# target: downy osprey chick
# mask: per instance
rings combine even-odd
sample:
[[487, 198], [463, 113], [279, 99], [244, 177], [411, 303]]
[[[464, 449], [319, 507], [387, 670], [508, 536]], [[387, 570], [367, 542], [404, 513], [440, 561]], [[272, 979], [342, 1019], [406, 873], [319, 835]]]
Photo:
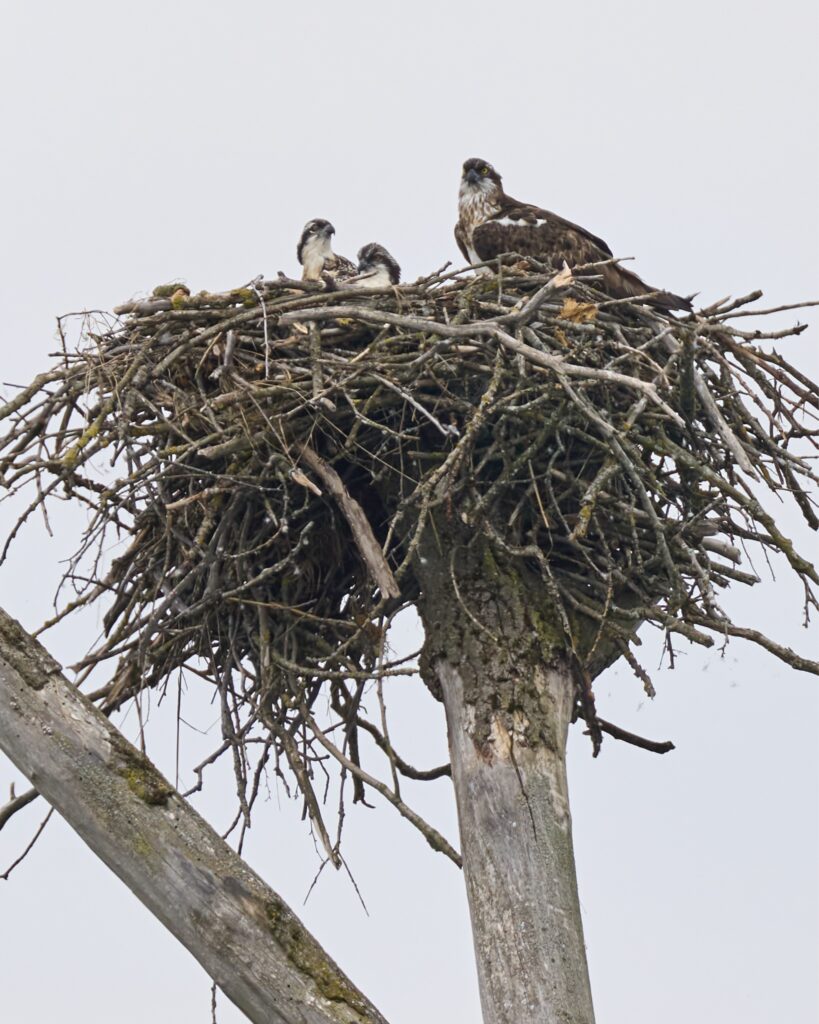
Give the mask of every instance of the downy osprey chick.
[[[459, 192], [458, 221], [455, 227], [455, 238], [461, 253], [472, 264], [490, 260], [504, 253], [519, 253], [560, 269], [565, 261], [570, 267], [611, 259], [612, 253], [607, 243], [587, 230], [544, 209], [513, 199], [504, 192], [501, 177], [490, 163], [473, 157], [464, 163]], [[652, 288], [632, 272], [614, 263], [586, 272], [602, 279], [596, 285], [614, 298], [639, 298], [651, 292], [659, 292], [644, 302], [664, 312], [676, 309], [691, 311], [691, 299]]]
[[383, 288], [398, 284], [400, 280], [400, 267], [396, 261], [384, 247], [376, 243], [369, 243], [361, 248], [358, 253], [358, 273], [355, 277], [347, 279], [340, 286], [346, 289]]
[[297, 249], [298, 262], [303, 266], [302, 281], [316, 281], [323, 280], [325, 275], [336, 282], [356, 275], [356, 267], [351, 261], [333, 252], [331, 242], [335, 229], [329, 221], [322, 219], [315, 219], [307, 222], [303, 230]]

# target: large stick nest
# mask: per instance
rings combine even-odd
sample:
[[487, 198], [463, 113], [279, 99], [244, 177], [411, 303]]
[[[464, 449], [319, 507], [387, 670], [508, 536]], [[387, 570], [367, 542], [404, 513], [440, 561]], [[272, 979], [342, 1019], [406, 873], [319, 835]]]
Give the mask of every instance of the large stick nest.
[[[89, 524], [67, 578], [77, 591], [69, 607], [106, 600], [105, 638], [81, 665], [80, 679], [105, 659], [119, 659], [117, 674], [95, 697], [109, 711], [185, 667], [217, 684], [223, 703], [224, 746], [242, 750], [236, 769], [253, 792], [244, 743], [256, 728], [266, 737], [263, 757], [284, 755], [317, 818], [311, 787], [311, 744], [335, 755], [363, 793], [357, 730], [364, 727], [398, 769], [415, 775], [359, 708], [365, 682], [407, 672], [407, 664], [391, 660], [384, 636], [391, 619], [420, 596], [414, 561], [424, 529], [455, 518], [499, 553], [539, 571], [578, 671], [578, 711], [599, 738], [589, 681], [603, 666], [622, 654], [651, 689], [632, 649], [644, 621], [709, 646], [717, 636], [744, 635], [800, 669], [818, 668], [761, 633], [735, 625], [720, 608], [717, 592], [729, 584], [757, 582], [740, 549], [749, 544], [783, 554], [805, 586], [807, 606], [817, 576], [762, 507], [764, 491], [788, 492], [814, 530], [813, 474], [806, 457], [817, 444], [818, 388], [765, 343], [801, 331], [746, 332], [733, 325], [757, 294], [677, 320], [624, 300], [610, 300], [592, 287], [537, 265], [509, 262], [491, 275], [435, 274], [414, 284], [381, 292], [335, 292], [282, 279], [227, 293], [190, 296], [184, 287], [159, 288], [151, 299], [121, 307], [116, 318], [87, 317], [81, 343], [0, 411], [10, 427], [0, 442], [0, 472], [9, 490], [37, 485], [24, 519], [55, 494], [88, 504]], [[321, 730], [311, 709], [325, 688], [337, 722]], [[122, 541], [113, 562], [103, 556], [115, 535]], [[397, 788], [384, 790], [405, 812]]]

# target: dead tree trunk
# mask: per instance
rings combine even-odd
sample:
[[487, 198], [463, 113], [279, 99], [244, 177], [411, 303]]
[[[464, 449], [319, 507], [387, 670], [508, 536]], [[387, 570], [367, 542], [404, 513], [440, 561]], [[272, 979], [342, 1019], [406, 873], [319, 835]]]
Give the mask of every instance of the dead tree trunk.
[[256, 1024], [386, 1024], [384, 1018], [353, 985], [289, 909], [120, 733], [63, 676], [58, 665], [17, 623], [0, 610], [0, 747], [85, 841], [199, 961], [225, 994]]
[[476, 953], [484, 1024], [594, 1024], [574, 864], [565, 762], [566, 737], [573, 703], [574, 685], [559, 639], [560, 633], [540, 579], [502, 568], [483, 539], [465, 547], [463, 535], [439, 527], [424, 547], [418, 569], [423, 588], [421, 610], [427, 636], [421, 670], [429, 686], [445, 704], [465, 874]]

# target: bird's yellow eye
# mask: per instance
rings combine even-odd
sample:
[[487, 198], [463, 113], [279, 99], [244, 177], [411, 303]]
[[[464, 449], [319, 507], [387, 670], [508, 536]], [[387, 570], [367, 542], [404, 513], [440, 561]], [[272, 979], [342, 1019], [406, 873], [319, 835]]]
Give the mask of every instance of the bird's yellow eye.
[[489, 173], [489, 167], [485, 165], [481, 168], [480, 172], [482, 176], [487, 176]]

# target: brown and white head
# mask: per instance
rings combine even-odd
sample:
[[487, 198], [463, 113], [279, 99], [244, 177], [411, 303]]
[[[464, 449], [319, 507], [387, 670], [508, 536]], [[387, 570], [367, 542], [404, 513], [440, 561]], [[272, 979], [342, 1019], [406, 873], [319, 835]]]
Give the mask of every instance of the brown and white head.
[[388, 251], [378, 243], [369, 243], [361, 248], [357, 254], [358, 262], [358, 274], [356, 279], [357, 287], [386, 287], [399, 284], [400, 278], [400, 266]]
[[463, 165], [459, 191], [459, 211], [462, 219], [468, 222], [480, 222], [499, 212], [501, 199], [504, 195], [501, 176], [488, 161], [478, 158], [469, 158]]
[[327, 220], [319, 218], [308, 221], [305, 225], [297, 247], [297, 258], [303, 269], [303, 279], [308, 280], [319, 280], [326, 262], [334, 257], [331, 241], [336, 228]]

